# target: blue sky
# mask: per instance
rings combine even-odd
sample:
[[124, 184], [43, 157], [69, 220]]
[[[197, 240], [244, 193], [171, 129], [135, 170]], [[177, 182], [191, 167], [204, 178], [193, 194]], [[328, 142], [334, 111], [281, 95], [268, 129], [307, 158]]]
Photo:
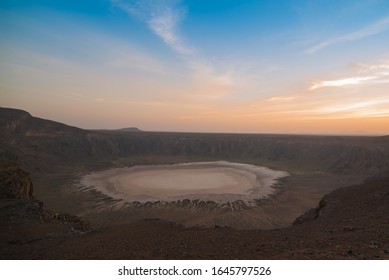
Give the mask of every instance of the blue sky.
[[113, 128], [137, 126], [144, 130], [163, 131], [195, 131], [220, 132], [343, 134], [389, 134], [389, 2], [377, 0], [365, 1], [170, 1], [91, 0], [83, 1], [12, 1], [0, 2], [0, 106], [25, 109], [37, 116], [48, 118], [85, 128]]

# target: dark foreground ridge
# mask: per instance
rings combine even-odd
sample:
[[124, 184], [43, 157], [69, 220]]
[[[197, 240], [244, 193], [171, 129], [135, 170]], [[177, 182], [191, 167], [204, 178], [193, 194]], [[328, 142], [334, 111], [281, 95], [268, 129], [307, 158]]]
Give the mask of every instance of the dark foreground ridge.
[[179, 225], [158, 220], [145, 220], [125, 225], [112, 227], [88, 232], [88, 225], [80, 219], [70, 215], [52, 213], [30, 195], [32, 184], [27, 172], [15, 167], [2, 167], [0, 175], [1, 198], [0, 205], [1, 226], [0, 241], [0, 254], [2, 259], [389, 259], [389, 176], [367, 180], [364, 184], [341, 188], [325, 196], [320, 202], [318, 207], [309, 211], [297, 219], [293, 225], [287, 228], [276, 230], [237, 230], [229, 228], [184, 228]]

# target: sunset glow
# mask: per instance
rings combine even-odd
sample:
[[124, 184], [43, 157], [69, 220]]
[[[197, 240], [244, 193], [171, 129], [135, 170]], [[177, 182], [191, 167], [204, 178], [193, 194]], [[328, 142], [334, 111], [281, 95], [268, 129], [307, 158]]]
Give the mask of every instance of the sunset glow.
[[321, 134], [389, 134], [389, 1], [234, 1], [124, 0], [78, 1], [16, 0], [0, 2], [0, 106], [23, 109], [38, 117], [51, 119], [84, 128], [107, 128], [136, 127], [148, 131], [182, 131], [205, 132]]

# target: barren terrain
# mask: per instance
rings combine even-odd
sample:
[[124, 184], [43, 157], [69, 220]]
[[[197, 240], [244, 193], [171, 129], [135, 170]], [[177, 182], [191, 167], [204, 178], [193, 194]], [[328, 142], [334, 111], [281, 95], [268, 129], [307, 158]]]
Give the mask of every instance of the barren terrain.
[[[306, 136], [280, 135], [166, 133], [134, 131], [88, 131], [33, 117], [25, 111], [1, 108], [0, 112], [2, 180], [1, 221], [1, 257], [6, 258], [70, 259], [151, 258], [163, 259], [198, 258], [224, 259], [229, 258], [336, 259], [341, 258], [366, 259], [388, 259], [388, 199], [389, 141], [388, 137]], [[274, 186], [272, 194], [263, 199], [259, 194], [249, 204], [240, 199], [219, 201], [211, 197], [207, 199], [181, 196], [177, 199], [164, 199], [126, 200], [80, 184], [87, 174], [118, 168], [130, 168], [141, 165], [159, 165], [211, 161], [226, 161], [267, 167], [288, 172], [290, 176], [283, 178]], [[245, 183], [229, 172], [225, 183]], [[20, 192], [29, 194], [21, 197], [14, 194]], [[146, 176], [137, 180], [153, 180]]]

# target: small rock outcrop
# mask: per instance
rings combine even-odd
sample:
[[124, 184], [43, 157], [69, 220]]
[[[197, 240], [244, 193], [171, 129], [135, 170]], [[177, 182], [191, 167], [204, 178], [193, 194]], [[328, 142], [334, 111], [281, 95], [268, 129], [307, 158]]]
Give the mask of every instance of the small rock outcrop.
[[312, 221], [320, 217], [324, 214], [326, 205], [328, 204], [328, 200], [327, 196], [324, 196], [319, 203], [319, 205], [315, 208], [311, 209], [302, 215], [297, 218], [293, 223], [293, 225], [303, 224], [304, 223], [310, 221]]
[[17, 166], [11, 165], [0, 167], [0, 215], [2, 222], [12, 224], [53, 223], [68, 226], [70, 232], [85, 232], [89, 230], [89, 225], [79, 217], [72, 215], [59, 213], [55, 213], [45, 208], [44, 204], [33, 196], [33, 184], [29, 173]]
[[0, 180], [1, 184], [0, 191], [0, 199], [33, 199], [33, 185], [30, 177], [28, 173], [17, 166], [11, 166], [3, 166], [0, 171]]

